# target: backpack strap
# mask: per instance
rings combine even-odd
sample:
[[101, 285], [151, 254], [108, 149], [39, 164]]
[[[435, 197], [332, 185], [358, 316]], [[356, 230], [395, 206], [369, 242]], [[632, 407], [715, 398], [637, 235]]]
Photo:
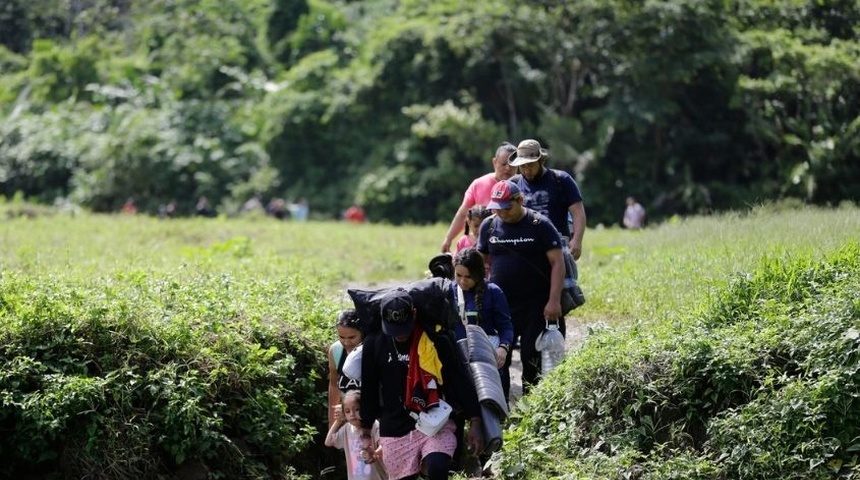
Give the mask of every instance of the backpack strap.
[[494, 232], [496, 228], [497, 223], [499, 219], [497, 215], [493, 214], [491, 217], [492, 219], [488, 230], [488, 234], [491, 236]]
[[464, 293], [461, 287], [457, 283], [456, 287], [457, 293], [457, 299], [458, 309], [461, 321], [465, 327], [468, 323], [466, 318], [465, 305], [465, 298]]

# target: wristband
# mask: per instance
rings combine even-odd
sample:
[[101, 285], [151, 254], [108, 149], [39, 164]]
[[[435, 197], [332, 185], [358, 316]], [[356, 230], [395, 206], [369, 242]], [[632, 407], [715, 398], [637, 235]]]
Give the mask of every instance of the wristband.
[[510, 352], [510, 346], [507, 344], [500, 344], [499, 347], [504, 349], [506, 352]]

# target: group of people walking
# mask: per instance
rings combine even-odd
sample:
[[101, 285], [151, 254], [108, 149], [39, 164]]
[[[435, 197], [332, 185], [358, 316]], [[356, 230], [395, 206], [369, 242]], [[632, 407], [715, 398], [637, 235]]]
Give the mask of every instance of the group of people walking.
[[[461, 457], [462, 447], [480, 457], [484, 449], [482, 414], [477, 391], [455, 342], [466, 338], [469, 325], [478, 325], [489, 338], [506, 403], [510, 398], [511, 349], [519, 345], [524, 395], [540, 378], [540, 354], [534, 344], [548, 323], [557, 323], [563, 334], [565, 329], [561, 303], [566, 254], [575, 260], [580, 258], [586, 221], [582, 195], [575, 180], [568, 172], [547, 167], [548, 152], [534, 139], [499, 144], [492, 158], [493, 171], [474, 180], [469, 186], [440, 246], [443, 253], [453, 252], [450, 294], [459, 311], [459, 321], [449, 333], [418, 326], [416, 306], [406, 289], [386, 291], [378, 305], [381, 329], [366, 336], [354, 310], [343, 311], [337, 322], [338, 340], [329, 348], [329, 432], [325, 444], [345, 449], [349, 479], [370, 478], [411, 479], [421, 474], [430, 480], [447, 479], [453, 462]], [[453, 406], [454, 413], [435, 430], [427, 431], [419, 414], [436, 411], [443, 404]], [[349, 378], [343, 371], [348, 354], [361, 350], [361, 381]]]

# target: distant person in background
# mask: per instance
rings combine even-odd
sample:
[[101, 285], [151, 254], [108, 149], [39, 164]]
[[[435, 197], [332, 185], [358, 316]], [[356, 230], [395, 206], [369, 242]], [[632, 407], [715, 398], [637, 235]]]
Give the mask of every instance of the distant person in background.
[[486, 205], [490, 200], [490, 192], [497, 181], [509, 179], [514, 173], [515, 169], [509, 164], [509, 156], [516, 151], [516, 147], [508, 142], [503, 142], [497, 149], [492, 161], [494, 171], [477, 178], [473, 180], [465, 192], [463, 200], [452, 220], [441, 245], [441, 253], [449, 252], [453, 240], [463, 231], [466, 224], [468, 210], [475, 205]]
[[195, 211], [196, 215], [206, 217], [214, 217], [216, 214], [215, 210], [212, 208], [206, 196], [200, 196], [195, 206]]
[[491, 211], [487, 209], [482, 205], [476, 205], [469, 209], [467, 215], [467, 231], [458, 241], [456, 247], [456, 252], [459, 252], [465, 249], [473, 246], [477, 244], [478, 233], [480, 225], [484, 219], [491, 215]]
[[637, 202], [633, 196], [629, 196], [626, 200], [626, 207], [623, 218], [623, 224], [626, 229], [637, 230], [644, 227], [646, 220], [646, 212], [643, 206]]
[[309, 210], [309, 206], [307, 200], [303, 197], [295, 203], [290, 204], [288, 208], [290, 212], [292, 218], [296, 221], [303, 222], [308, 219]]
[[129, 197], [125, 202], [122, 207], [121, 211], [125, 214], [132, 215], [136, 214], [137, 210], [134, 198]]
[[279, 197], [275, 197], [270, 200], [266, 207], [266, 213], [274, 217], [279, 220], [284, 220], [288, 218], [289, 214], [285, 200]]
[[354, 204], [344, 211], [343, 216], [344, 220], [355, 223], [364, 223], [366, 220], [365, 212], [361, 206], [357, 204]]
[[176, 210], [177, 206], [176, 205], [176, 201], [172, 200], [165, 205], [161, 205], [159, 208], [159, 217], [163, 219], [167, 219], [176, 217]]

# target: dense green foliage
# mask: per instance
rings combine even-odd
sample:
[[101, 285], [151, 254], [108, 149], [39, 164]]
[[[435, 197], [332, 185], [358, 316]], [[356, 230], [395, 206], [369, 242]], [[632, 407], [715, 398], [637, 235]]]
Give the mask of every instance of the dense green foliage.
[[0, 361], [4, 365], [0, 377], [1, 476], [14, 479], [28, 473], [54, 474], [59, 470], [65, 478], [148, 478], [174, 471], [177, 478], [193, 478], [192, 472], [202, 471], [232, 478], [270, 478], [275, 474], [316, 469], [324, 457], [310, 451], [317, 425], [326, 416], [321, 393], [325, 370], [318, 353], [324, 344], [311, 342], [299, 331], [322, 324], [320, 317], [298, 316], [315, 297], [314, 291], [302, 291], [294, 278], [263, 282], [240, 282], [229, 276], [153, 277], [142, 271], [130, 271], [123, 275], [75, 284], [48, 281], [5, 274], [0, 281], [2, 304]]
[[852, 242], [820, 259], [810, 255], [770, 254], [751, 272], [737, 274], [726, 288], [720, 288], [696, 315], [676, 315], [664, 322], [636, 321], [619, 331], [595, 330], [585, 345], [532, 394], [518, 409], [499, 465], [506, 473], [525, 478], [551, 478], [566, 474], [568, 478], [713, 479], [860, 478], [860, 407], [856, 400], [860, 374], [860, 244]]
[[449, 219], [470, 179], [489, 170], [489, 159], [499, 141], [537, 137], [552, 150], [551, 165], [574, 172], [585, 194], [590, 224], [618, 222], [625, 195], [639, 196], [655, 220], [679, 214], [736, 208], [768, 199], [794, 198], [822, 205], [858, 200], [860, 189], [860, 4], [855, 0], [489, 1], [429, 0], [156, 0], [138, 3], [126, 0], [9, 0], [0, 9], [0, 194], [10, 197], [17, 192], [46, 203], [69, 200], [93, 211], [114, 211], [130, 196], [148, 213], [173, 199], [185, 214], [203, 194], [229, 214], [251, 197], [308, 198], [315, 215], [330, 218], [355, 201], [364, 204], [372, 220], [423, 223]]
[[[371, 286], [381, 280], [420, 278], [446, 226], [355, 225], [338, 222], [276, 222], [265, 218], [160, 220], [142, 216], [80, 214], [13, 202], [0, 206], [0, 318], [0, 478], [314, 478], [340, 463], [340, 453], [321, 446], [325, 420], [325, 348], [334, 338], [332, 325], [336, 310], [350, 304], [343, 294], [345, 285]], [[786, 209], [784, 205], [767, 205], [748, 212], [680, 220], [637, 232], [614, 229], [589, 230], [579, 266], [588, 303], [574, 313], [593, 330], [584, 345], [516, 407], [496, 470], [518, 478], [857, 478], [857, 371], [860, 246], [855, 242], [860, 223], [857, 209]]]
[[[198, 219], [167, 221], [141, 216], [94, 216], [13, 202], [0, 206], [5, 218], [0, 228], [0, 423], [0, 478], [202, 479], [207, 478], [291, 478], [318, 473], [341, 457], [322, 445], [326, 419], [325, 397], [327, 374], [324, 351], [332, 340], [336, 308], [346, 307], [342, 286], [359, 278], [367, 285], [380, 278], [420, 278], [437, 237], [412, 228], [376, 230], [350, 224], [288, 223], [258, 217], [238, 220]], [[424, 248], [394, 250], [397, 245], [418, 245]]]

